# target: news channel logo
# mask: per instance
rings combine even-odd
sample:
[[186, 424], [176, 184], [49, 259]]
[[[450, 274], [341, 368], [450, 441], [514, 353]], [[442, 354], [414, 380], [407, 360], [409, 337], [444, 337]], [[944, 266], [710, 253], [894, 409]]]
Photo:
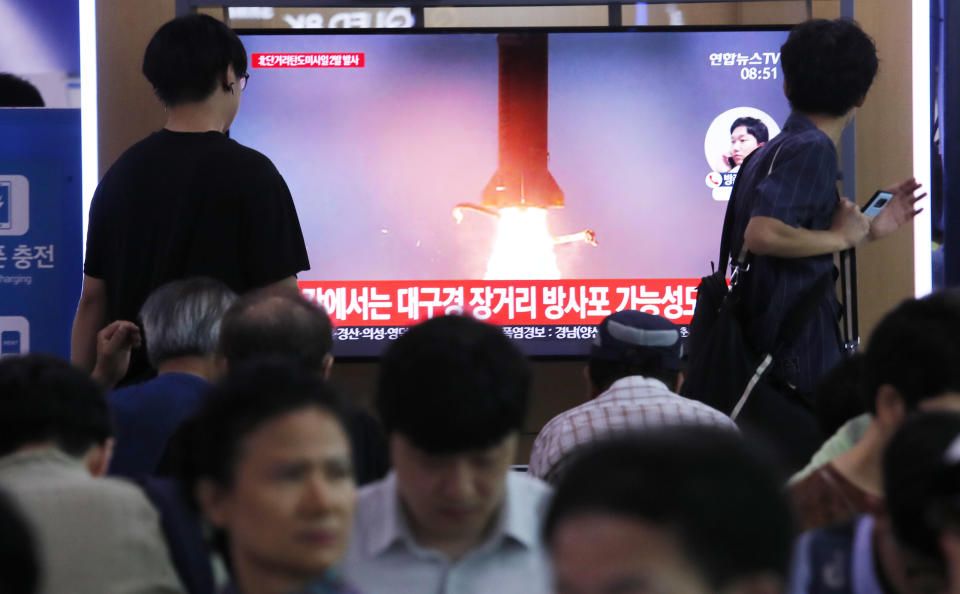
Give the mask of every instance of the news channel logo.
[[10, 356], [22, 355], [30, 352], [30, 328], [29, 321], [25, 318], [21, 316], [0, 316], [0, 358]]
[[0, 175], [0, 236], [15, 236], [24, 235], [29, 229], [29, 183], [26, 177], [19, 175]]

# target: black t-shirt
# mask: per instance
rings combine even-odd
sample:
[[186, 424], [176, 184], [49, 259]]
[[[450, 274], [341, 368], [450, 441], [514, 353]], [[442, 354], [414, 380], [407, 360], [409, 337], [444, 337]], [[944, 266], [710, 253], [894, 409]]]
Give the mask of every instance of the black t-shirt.
[[241, 145], [218, 132], [182, 133], [163, 129], [134, 145], [117, 160], [100, 182], [91, 204], [84, 273], [105, 282], [107, 295], [106, 320], [136, 320], [142, 303], [153, 290], [168, 281], [195, 276], [209, 276], [223, 281], [238, 293], [262, 287], [310, 268], [297, 214], [287, 185], [270, 160], [261, 153]]

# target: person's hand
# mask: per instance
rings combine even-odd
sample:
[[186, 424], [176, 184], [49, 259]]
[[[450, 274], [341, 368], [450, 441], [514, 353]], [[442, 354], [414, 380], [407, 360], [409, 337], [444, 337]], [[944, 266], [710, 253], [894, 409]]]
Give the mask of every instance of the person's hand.
[[733, 167], [730, 163], [730, 159], [733, 157], [731, 148], [724, 152], [720, 157], [719, 164], [716, 169], [716, 171], [722, 173], [731, 171]]
[[833, 216], [830, 230], [836, 233], [841, 237], [846, 248], [854, 247], [862, 241], [870, 231], [871, 225], [871, 218], [862, 213], [856, 204], [849, 200], [842, 198]]
[[97, 359], [91, 377], [107, 389], [111, 389], [126, 374], [129, 364], [132, 349], [141, 346], [141, 336], [139, 328], [133, 322], [118, 320], [103, 328], [97, 335]]
[[923, 209], [916, 209], [916, 202], [925, 197], [926, 192], [917, 197], [913, 194], [922, 186], [912, 177], [897, 185], [882, 190], [894, 194], [889, 202], [873, 220], [870, 229], [870, 239], [879, 239], [895, 231], [908, 222]]

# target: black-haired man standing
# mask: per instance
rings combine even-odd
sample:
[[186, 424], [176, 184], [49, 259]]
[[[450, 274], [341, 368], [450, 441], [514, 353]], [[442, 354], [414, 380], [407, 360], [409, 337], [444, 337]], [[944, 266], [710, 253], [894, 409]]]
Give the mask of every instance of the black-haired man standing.
[[[96, 332], [114, 320], [133, 320], [149, 293], [166, 282], [192, 276], [207, 276], [222, 281], [238, 294], [261, 286], [296, 293], [296, 273], [310, 268], [298, 219], [287, 184], [267, 157], [229, 139], [226, 134], [239, 108], [242, 93], [248, 80], [246, 51], [236, 34], [220, 21], [206, 15], [190, 15], [167, 22], [156, 33], [145, 51], [143, 71], [167, 111], [166, 126], [127, 150], [104, 176], [93, 198], [90, 213], [83, 287], [73, 330], [71, 360], [90, 370], [96, 358]], [[128, 378], [142, 375], [147, 366], [142, 349], [136, 349]]]

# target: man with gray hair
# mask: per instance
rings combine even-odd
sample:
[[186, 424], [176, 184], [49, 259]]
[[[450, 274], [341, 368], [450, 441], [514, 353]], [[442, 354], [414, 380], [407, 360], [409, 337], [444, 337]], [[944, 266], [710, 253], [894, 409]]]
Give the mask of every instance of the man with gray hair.
[[684, 398], [676, 393], [682, 383], [682, 348], [679, 329], [675, 324], [661, 317], [634, 310], [626, 310], [609, 315], [601, 323], [588, 360], [587, 372], [590, 400], [553, 418], [541, 430], [534, 443], [529, 468], [529, 473], [555, 484], [561, 474], [564, 461], [573, 450], [580, 446], [619, 431], [681, 425], [697, 425], [716, 426], [736, 430], [735, 424], [724, 414], [700, 402]]
[[[108, 395], [115, 422], [116, 448], [110, 467], [110, 474], [129, 476], [152, 473], [156, 468], [172, 435], [180, 423], [194, 411], [207, 388], [219, 375], [217, 352], [222, 317], [237, 297], [223, 282], [208, 278], [198, 277], [165, 284], [151, 294], [140, 310], [148, 359], [159, 375], [152, 380], [113, 391]], [[121, 369], [119, 375], [111, 374], [121, 378], [126, 369]]]

